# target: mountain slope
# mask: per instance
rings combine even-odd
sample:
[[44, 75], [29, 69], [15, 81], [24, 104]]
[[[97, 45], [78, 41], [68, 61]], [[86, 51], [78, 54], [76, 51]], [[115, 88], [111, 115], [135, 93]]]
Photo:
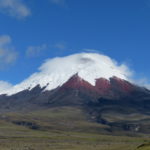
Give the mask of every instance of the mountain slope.
[[73, 107], [79, 107], [90, 116], [91, 121], [100, 123], [110, 127], [108, 132], [114, 132], [117, 130], [122, 130], [135, 132], [150, 133], [150, 91], [145, 88], [136, 85], [130, 82], [129, 78], [129, 73], [123, 65], [119, 66], [113, 61], [109, 58], [105, 56], [97, 54], [86, 53], [82, 53], [62, 58], [57, 58], [47, 61], [41, 68], [41, 72], [36, 73], [21, 83], [6, 91], [0, 95], [0, 113], [13, 112], [32, 112], [33, 110], [37, 110], [50, 109], [56, 107], [62, 107], [66, 106]]
[[11, 96], [1, 95], [0, 100], [0, 112], [15, 112], [13, 111], [22, 112], [22, 111], [29, 112], [35, 110], [39, 110], [43, 109], [68, 106], [75, 107], [79, 107], [92, 117], [90, 119], [96, 122], [106, 125], [110, 127], [109, 132], [114, 132], [120, 130], [130, 131], [135, 132], [150, 133], [150, 127], [149, 129], [150, 121], [150, 91], [144, 88], [139, 87], [125, 80], [114, 77], [109, 80], [102, 78], [96, 80], [95, 87], [80, 77], [76, 74], [71, 77], [68, 81], [61, 86], [53, 90], [49, 91], [44, 88], [37, 86], [31, 90], [25, 90]]

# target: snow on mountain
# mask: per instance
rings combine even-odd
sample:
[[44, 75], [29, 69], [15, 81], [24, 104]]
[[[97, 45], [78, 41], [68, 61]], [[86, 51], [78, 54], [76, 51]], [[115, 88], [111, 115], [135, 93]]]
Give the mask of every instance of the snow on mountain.
[[80, 53], [78, 54], [74, 54], [69, 56], [63, 57], [58, 57], [51, 59], [46, 60], [46, 62], [39, 67], [39, 72], [37, 72], [33, 74], [28, 78], [19, 84], [18, 84], [7, 90], [1, 92], [0, 94], [3, 94], [12, 95], [21, 91], [28, 89], [30, 90], [36, 86], [39, 85], [42, 87], [46, 87], [45, 90], [51, 90], [56, 88], [62, 85], [69, 80], [72, 76], [76, 74], [80, 77], [94, 86], [95, 84], [96, 79], [101, 78], [102, 78], [108, 79], [114, 76], [125, 80], [129, 80], [131, 73], [127, 66], [123, 64], [119, 65], [118, 63], [107, 56], [101, 54], [95, 53]]

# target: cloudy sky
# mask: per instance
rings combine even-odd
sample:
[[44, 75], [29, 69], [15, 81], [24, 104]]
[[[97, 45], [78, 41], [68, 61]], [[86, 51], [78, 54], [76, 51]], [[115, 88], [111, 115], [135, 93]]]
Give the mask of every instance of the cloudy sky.
[[150, 77], [150, 72], [149, 68], [150, 60], [150, 2], [149, 0], [43, 0], [45, 1], [37, 0], [0, 0], [0, 81], [1, 89], [9, 87], [13, 84], [19, 83], [33, 73], [37, 71], [37, 69], [46, 59], [58, 56], [63, 56], [84, 51], [85, 49], [89, 51], [95, 51], [105, 54], [121, 63], [126, 63], [135, 73], [134, 79], [138, 79], [141, 84], [145, 83], [148, 84]]

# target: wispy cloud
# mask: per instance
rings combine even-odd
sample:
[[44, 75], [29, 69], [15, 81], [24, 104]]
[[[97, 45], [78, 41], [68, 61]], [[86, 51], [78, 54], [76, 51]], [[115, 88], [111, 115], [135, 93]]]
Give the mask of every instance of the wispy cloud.
[[1, 12], [13, 17], [15, 17], [19, 19], [25, 18], [26, 17], [30, 15], [31, 13], [30, 9], [27, 7], [23, 1], [24, 0], [0, 0], [0, 10]]
[[2, 93], [6, 90], [10, 89], [14, 86], [8, 82], [4, 81], [0, 81], [0, 93]]
[[139, 79], [136, 79], [134, 82], [140, 86], [146, 87], [146, 88], [150, 89], [150, 80], [148, 78], [144, 77]]
[[0, 69], [3, 69], [7, 66], [12, 64], [16, 61], [18, 54], [14, 47], [12, 45], [12, 41], [11, 37], [7, 35], [2, 35], [4, 36], [0, 36]]
[[44, 45], [36, 46], [29, 46], [26, 51], [26, 56], [29, 57], [37, 57], [41, 55], [48, 47], [46, 44], [42, 44]]
[[[100, 53], [100, 51], [93, 49], [83, 49], [83, 52], [87, 52], [96, 53]], [[102, 53], [101, 52], [101, 54], [102, 54]]]
[[56, 5], [62, 6], [65, 7], [67, 6], [67, 4], [66, 0], [49, 0], [50, 2]]

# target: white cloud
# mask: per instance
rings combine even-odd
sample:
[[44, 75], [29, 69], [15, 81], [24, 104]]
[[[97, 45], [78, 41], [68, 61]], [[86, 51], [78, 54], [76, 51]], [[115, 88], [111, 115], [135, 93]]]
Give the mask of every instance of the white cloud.
[[19, 18], [19, 19], [24, 18], [30, 15], [31, 13], [30, 9], [24, 4], [23, 0], [0, 0], [0, 11], [10, 16], [14, 17]]
[[18, 54], [16, 50], [14, 48], [11, 43], [12, 43], [12, 41], [10, 37], [11, 36], [5, 35], [1, 36], [0, 37], [0, 69], [4, 69], [5, 67], [12, 64], [16, 61]]
[[66, 0], [50, 0], [50, 2], [56, 5], [63, 6], [63, 7], [67, 5], [67, 4]]
[[12, 88], [13, 87], [12, 84], [9, 83], [5, 81], [0, 81], [0, 93], [2, 93], [6, 90], [8, 90]]
[[47, 49], [48, 46], [45, 44], [38, 46], [29, 46], [26, 51], [26, 56], [29, 57], [36, 57], [40, 56], [43, 51]]

